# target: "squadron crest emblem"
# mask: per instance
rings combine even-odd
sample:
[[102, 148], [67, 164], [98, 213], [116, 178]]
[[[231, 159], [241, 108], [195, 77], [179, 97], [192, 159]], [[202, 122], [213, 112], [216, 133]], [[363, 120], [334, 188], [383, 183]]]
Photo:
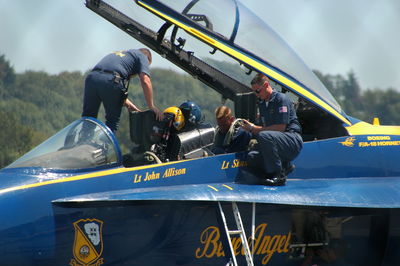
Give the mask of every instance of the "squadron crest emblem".
[[73, 248], [73, 253], [74, 259], [71, 259], [70, 266], [97, 266], [101, 265], [105, 262], [101, 256], [103, 251], [103, 247], [102, 230], [103, 222], [97, 219], [81, 219], [73, 223], [75, 231], [75, 236]]

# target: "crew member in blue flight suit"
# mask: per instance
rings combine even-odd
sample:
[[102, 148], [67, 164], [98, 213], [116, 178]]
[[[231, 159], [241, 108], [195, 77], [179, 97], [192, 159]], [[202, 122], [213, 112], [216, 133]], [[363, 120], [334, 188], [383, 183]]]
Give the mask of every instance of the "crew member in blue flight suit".
[[240, 123], [241, 119], [235, 119], [230, 108], [226, 106], [219, 106], [215, 111], [215, 115], [218, 126], [216, 132], [212, 149], [212, 153], [217, 154], [230, 153], [235, 152], [246, 151], [252, 134], [240, 127]]
[[293, 171], [294, 166], [290, 162], [297, 157], [301, 150], [303, 145], [301, 134], [301, 128], [296, 113], [293, 102], [284, 94], [273, 90], [270, 84], [268, 77], [262, 74], [257, 74], [251, 82], [252, 89], [259, 100], [258, 107], [260, 115], [261, 125], [256, 125], [244, 119], [243, 127], [246, 131], [250, 132], [256, 137], [258, 144], [257, 150], [249, 152], [249, 165], [258, 165], [260, 162], [266, 175], [261, 184], [277, 186], [285, 184], [287, 174]]
[[106, 124], [113, 132], [117, 131], [121, 114], [122, 106], [124, 106], [130, 111], [139, 111], [141, 110], [127, 98], [128, 82], [134, 75], [138, 75], [140, 80], [143, 91], [148, 107], [153, 110], [158, 120], [163, 119], [163, 114], [155, 105], [153, 99], [153, 88], [151, 83], [149, 66], [152, 61], [152, 57], [150, 51], [144, 47], [140, 49], [132, 49], [124, 51], [115, 52], [107, 55], [93, 68], [86, 78], [85, 85], [82, 116], [87, 116], [97, 118], [98, 113], [101, 102], [103, 103], [105, 111]]

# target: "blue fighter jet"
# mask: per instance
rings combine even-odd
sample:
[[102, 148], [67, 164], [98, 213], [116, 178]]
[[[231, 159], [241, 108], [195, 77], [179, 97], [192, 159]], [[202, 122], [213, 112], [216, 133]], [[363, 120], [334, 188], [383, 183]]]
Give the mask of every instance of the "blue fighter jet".
[[[274, 187], [245, 183], [258, 176], [247, 165], [246, 152], [213, 155], [210, 151], [215, 131], [210, 124], [202, 123], [183, 132], [172, 132], [165, 124], [155, 121], [154, 114], [148, 111], [130, 114], [131, 153], [123, 154], [115, 136], [101, 121], [86, 117], [79, 119], [10, 165], [0, 171], [0, 265], [271, 265], [400, 265], [400, 126], [384, 126], [376, 122], [370, 124], [347, 115], [329, 92], [313, 73], [277, 34], [238, 0], [194, 0], [178, 1], [156, 0], [135, 0], [120, 10], [100, 0], [86, 0], [87, 7], [208, 86], [233, 103], [236, 116], [256, 121], [256, 97], [249, 87], [249, 81], [255, 72], [269, 76], [274, 89], [286, 93], [296, 104], [296, 111], [303, 129], [304, 148], [294, 162], [296, 168], [289, 176], [285, 186]], [[221, 67], [221, 63], [233, 65], [234, 69]]]

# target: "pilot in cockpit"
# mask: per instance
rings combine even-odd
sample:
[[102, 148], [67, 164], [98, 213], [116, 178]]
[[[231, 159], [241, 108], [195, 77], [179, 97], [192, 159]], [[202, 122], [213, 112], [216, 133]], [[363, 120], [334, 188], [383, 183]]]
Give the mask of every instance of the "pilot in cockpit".
[[225, 106], [219, 106], [215, 111], [215, 116], [218, 126], [216, 130], [216, 133], [212, 150], [213, 154], [219, 154], [235, 152], [246, 151], [250, 140], [252, 136], [251, 133], [240, 127], [242, 119], [237, 119], [232, 115], [232, 111], [229, 107]]
[[151, 142], [155, 144], [151, 147], [151, 152], [157, 156], [161, 162], [172, 161], [207, 156], [208, 152], [208, 147], [212, 145], [214, 137], [214, 129], [211, 124], [204, 123], [200, 107], [192, 101], [184, 101], [179, 107], [175, 106], [168, 107], [164, 111], [164, 117], [163, 121], [158, 121], [153, 127], [151, 135]]

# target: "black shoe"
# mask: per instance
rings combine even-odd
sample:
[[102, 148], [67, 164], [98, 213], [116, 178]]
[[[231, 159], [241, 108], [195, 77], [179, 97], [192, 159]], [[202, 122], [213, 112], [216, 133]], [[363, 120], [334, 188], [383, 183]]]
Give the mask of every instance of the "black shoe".
[[290, 163], [287, 163], [283, 164], [282, 170], [282, 174], [283, 176], [287, 176], [292, 172], [294, 171], [295, 167], [295, 165], [289, 162]]
[[268, 177], [261, 182], [262, 185], [271, 186], [281, 186], [285, 185], [286, 181], [286, 176], [280, 175], [282, 174], [278, 174], [271, 177]]

